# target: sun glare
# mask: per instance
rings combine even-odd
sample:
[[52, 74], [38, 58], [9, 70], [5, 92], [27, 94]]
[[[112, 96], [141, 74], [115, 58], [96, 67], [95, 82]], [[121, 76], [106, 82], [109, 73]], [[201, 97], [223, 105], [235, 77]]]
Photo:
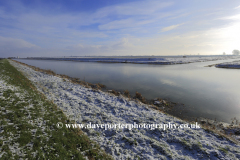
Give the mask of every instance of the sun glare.
[[240, 35], [240, 21], [239, 23], [240, 18], [240, 14], [233, 16], [226, 18], [235, 21], [232, 23], [230, 23], [230, 25], [226, 27], [221, 29], [220, 32], [221, 38], [222, 38], [224, 42], [225, 50], [228, 54], [232, 53], [232, 50], [237, 49], [238, 49], [240, 42], [240, 36], [237, 35]]

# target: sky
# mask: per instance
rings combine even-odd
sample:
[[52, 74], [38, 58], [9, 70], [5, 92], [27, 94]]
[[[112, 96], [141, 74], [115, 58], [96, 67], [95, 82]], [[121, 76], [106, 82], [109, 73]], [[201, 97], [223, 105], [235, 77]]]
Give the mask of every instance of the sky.
[[17, 56], [22, 57], [61, 56], [94, 56], [157, 55], [216, 55], [225, 53], [230, 55], [234, 49], [240, 50], [240, 0], [166, 0], [106, 0], [0, 0], [0, 57], [13, 57]]

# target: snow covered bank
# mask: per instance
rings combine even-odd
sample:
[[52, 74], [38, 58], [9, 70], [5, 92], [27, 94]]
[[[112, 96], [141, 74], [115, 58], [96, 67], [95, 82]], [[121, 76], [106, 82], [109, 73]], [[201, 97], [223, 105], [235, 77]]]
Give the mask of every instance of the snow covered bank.
[[[84, 128], [83, 131], [87, 133], [89, 137], [99, 143], [102, 148], [116, 159], [138, 159], [136, 158], [145, 159], [240, 159], [240, 146], [229, 141], [223, 137], [214, 134], [203, 129], [192, 129], [188, 128], [180, 129], [170, 129], [164, 130], [160, 128], [154, 129], [154, 130], [143, 128], [128, 130], [130, 129], [111, 129], [107, 130], [99, 128]], [[167, 124], [169, 123], [179, 125], [187, 123], [179, 119], [151, 109], [146, 105], [139, 102], [131, 101], [122, 96], [115, 96], [112, 94], [87, 88], [77, 84], [70, 83], [67, 79], [63, 79], [58, 77], [37, 72], [30, 68], [11, 61], [11, 64], [21, 71], [35, 84], [39, 91], [43, 92], [49, 99], [54, 101], [62, 111], [77, 123], [94, 124], [105, 124], [109, 123], [114, 124], [132, 124], [136, 123], [157, 124]]]
[[80, 130], [65, 128], [59, 128], [55, 125], [60, 121], [65, 122], [69, 121], [63, 113], [56, 105], [46, 99], [44, 95], [39, 93], [31, 82], [11, 65], [7, 62], [9, 61], [5, 59], [0, 61], [0, 152], [0, 159], [75, 159], [91, 159], [112, 160], [113, 158], [105, 153], [96, 143], [92, 141]]
[[240, 61], [234, 61], [232, 62], [222, 63], [215, 65], [215, 67], [220, 68], [229, 68], [236, 69], [240, 69]]
[[50, 57], [36, 57], [28, 58], [26, 59], [45, 60], [55, 60], [70, 61], [89, 62], [95, 62], [114, 63], [126, 63], [145, 64], [154, 64], [165, 65], [178, 64], [182, 64], [198, 62], [214, 61], [219, 60], [233, 59], [240, 58], [240, 56], [185, 56], [165, 57], [156, 56], [146, 57], [133, 57], [130, 56], [126, 57], [60, 57], [56, 58]]

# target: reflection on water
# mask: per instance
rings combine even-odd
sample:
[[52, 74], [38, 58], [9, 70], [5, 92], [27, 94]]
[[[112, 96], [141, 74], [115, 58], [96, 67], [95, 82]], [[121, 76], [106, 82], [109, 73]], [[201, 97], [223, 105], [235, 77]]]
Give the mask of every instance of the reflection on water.
[[[152, 99], [158, 97], [175, 102], [184, 103], [185, 105], [185, 112], [181, 113], [185, 116], [198, 117], [204, 117], [223, 121], [230, 122], [230, 119], [235, 117], [240, 119], [240, 70], [232, 69], [222, 69], [213, 67], [209, 68], [204, 66], [217, 63], [231, 61], [233, 60], [228, 60], [209, 62], [203, 62], [178, 65], [158, 65], [115, 63], [102, 63], [82, 62], [39, 60], [18, 60], [18, 61], [45, 69], [50, 69], [59, 74], [65, 74], [72, 77], [76, 77], [91, 83], [101, 83], [105, 85], [109, 88], [122, 91], [128, 89], [132, 95], [137, 91], [141, 93], [145, 98]], [[177, 111], [173, 114], [179, 116]]]

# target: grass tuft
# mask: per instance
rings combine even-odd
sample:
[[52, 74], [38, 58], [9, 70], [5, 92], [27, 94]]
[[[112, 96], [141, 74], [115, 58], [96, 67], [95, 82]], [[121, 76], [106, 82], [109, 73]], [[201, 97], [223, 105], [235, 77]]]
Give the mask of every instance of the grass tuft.
[[146, 99], [138, 92], [136, 92], [135, 97], [141, 101], [141, 102], [146, 103]]
[[125, 90], [124, 93], [125, 96], [129, 98], [130, 96], [130, 94], [128, 90]]

